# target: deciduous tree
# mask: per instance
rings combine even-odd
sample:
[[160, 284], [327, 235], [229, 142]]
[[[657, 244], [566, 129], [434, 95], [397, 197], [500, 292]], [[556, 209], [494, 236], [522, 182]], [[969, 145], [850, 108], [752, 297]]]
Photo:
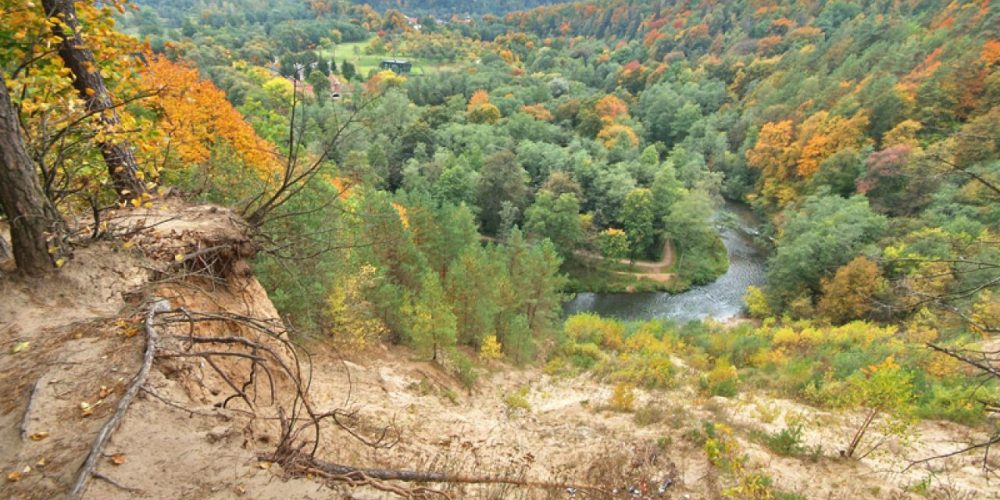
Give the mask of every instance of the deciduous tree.
[[885, 281], [881, 278], [877, 264], [865, 256], [859, 256], [837, 270], [832, 279], [822, 279], [822, 297], [818, 303], [818, 312], [833, 322], [839, 324], [858, 319], [862, 319], [875, 308], [877, 295], [885, 288]]

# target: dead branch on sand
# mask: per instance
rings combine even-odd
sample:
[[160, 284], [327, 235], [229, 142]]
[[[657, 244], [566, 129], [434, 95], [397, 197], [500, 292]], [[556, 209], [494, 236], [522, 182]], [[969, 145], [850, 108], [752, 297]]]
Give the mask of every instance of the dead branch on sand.
[[440, 472], [390, 469], [359, 468], [322, 461], [306, 454], [295, 454], [286, 456], [274, 455], [260, 455], [261, 460], [273, 461], [282, 465], [286, 473], [299, 477], [312, 476], [324, 478], [331, 482], [345, 483], [353, 487], [364, 485], [373, 487], [382, 491], [392, 492], [408, 498], [427, 498], [431, 496], [452, 497], [445, 492], [421, 487], [410, 489], [404, 489], [386, 482], [468, 484], [480, 485], [495, 484], [516, 486], [554, 491], [565, 491], [587, 493], [602, 497], [608, 497], [612, 494], [598, 487], [561, 482], [535, 481], [504, 476], [470, 476]]
[[22, 441], [27, 441], [28, 437], [28, 423], [32, 410], [33, 405], [40, 380], [40, 378], [33, 383], [26, 406], [25, 410], [23, 414], [20, 426], [20, 436]]
[[87, 457], [79, 470], [73, 486], [69, 494], [69, 498], [74, 499], [80, 498], [90, 477], [93, 475], [95, 466], [107, 441], [119, 425], [127, 409], [147, 379], [155, 355], [157, 337], [153, 324], [153, 320], [156, 314], [164, 312], [170, 309], [169, 302], [158, 300], [152, 304], [146, 315], [145, 322], [146, 344], [141, 367], [119, 401], [115, 411], [98, 433]]

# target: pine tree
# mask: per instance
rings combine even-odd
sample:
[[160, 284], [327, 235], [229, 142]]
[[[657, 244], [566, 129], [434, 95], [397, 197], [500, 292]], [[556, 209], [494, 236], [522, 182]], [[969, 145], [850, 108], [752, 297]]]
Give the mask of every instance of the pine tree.
[[496, 332], [495, 318], [500, 311], [498, 289], [498, 280], [506, 271], [502, 262], [494, 258], [494, 249], [485, 249], [478, 245], [472, 245], [465, 248], [451, 266], [446, 281], [446, 293], [456, 319], [457, 340], [463, 344], [475, 346], [480, 345], [484, 337], [492, 335]]
[[439, 354], [452, 350], [456, 344], [456, 320], [446, 301], [439, 281], [435, 273], [428, 271], [422, 275], [420, 291], [411, 298], [410, 303], [406, 306], [405, 311], [410, 320], [409, 331], [409, 340], [417, 350], [429, 356], [432, 361], [439, 361]]

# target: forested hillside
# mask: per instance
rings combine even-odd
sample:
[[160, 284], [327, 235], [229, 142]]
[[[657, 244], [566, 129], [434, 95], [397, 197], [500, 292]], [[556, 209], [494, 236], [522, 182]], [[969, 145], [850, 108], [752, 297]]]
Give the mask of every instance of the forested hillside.
[[[383, 344], [403, 345], [472, 389], [491, 362], [540, 367], [551, 377], [590, 376], [615, 386], [609, 408], [634, 412], [634, 392], [686, 388], [704, 398], [768, 394], [855, 416], [850, 438], [826, 455], [861, 460], [890, 441], [902, 447], [919, 420], [948, 420], [980, 431], [970, 451], [998, 442], [996, 350], [1000, 319], [1000, 10], [992, 1], [609, 1], [569, 3], [294, 0], [79, 2], [71, 23], [63, 0], [45, 0], [43, 9], [25, 0], [2, 0], [4, 21], [0, 30], [4, 168], [18, 174], [0, 179], [27, 192], [0, 192], [21, 271], [35, 276], [73, 263], [74, 246], [120, 238], [128, 251], [132, 235], [106, 218], [109, 208], [151, 209], [168, 193], [230, 208], [243, 220], [254, 250], [253, 270], [295, 338], [347, 353]], [[628, 322], [585, 314], [564, 318], [563, 303], [576, 292], [681, 292], [713, 282], [730, 268], [723, 234], [735, 225], [724, 204], [747, 204], [764, 222], [749, 232], [767, 258], [766, 284], [745, 289], [745, 314], [725, 327], [710, 319], [680, 325], [663, 316]], [[723, 427], [706, 426], [692, 435], [738, 496], [768, 498], [781, 491], [746, 467]], [[781, 432], [752, 438], [799, 456], [802, 426], [791, 423]]]
[[381, 12], [391, 9], [401, 10], [411, 15], [429, 14], [447, 18], [456, 15], [502, 15], [510, 12], [527, 10], [538, 6], [559, 3], [557, 0], [473, 0], [469, 1], [455, 0], [376, 0], [367, 2], [357, 0], [353, 3], [370, 5]]

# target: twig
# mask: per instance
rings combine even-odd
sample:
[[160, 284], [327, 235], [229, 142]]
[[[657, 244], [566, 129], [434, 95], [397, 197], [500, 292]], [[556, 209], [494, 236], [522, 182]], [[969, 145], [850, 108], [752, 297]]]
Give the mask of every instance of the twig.
[[910, 462], [903, 470], [903, 473], [918, 465], [967, 453], [975, 450], [984, 448], [988, 451], [991, 445], [1000, 443], [1000, 435], [996, 435], [984, 442], [973, 444], [957, 450]]
[[170, 311], [170, 304], [164, 300], [157, 300], [150, 308], [146, 315], [145, 321], [146, 343], [142, 364], [132, 382], [123, 394], [114, 413], [100, 430], [86, 459], [79, 469], [74, 485], [69, 494], [69, 499], [77, 499], [81, 497], [90, 476], [94, 474], [94, 468], [110, 435], [116, 430], [129, 406], [147, 379], [155, 355], [157, 336], [152, 324], [156, 313]]
[[148, 395], [153, 397], [166, 405], [175, 409], [189, 413], [189, 416], [197, 415], [207, 417], [211, 417], [229, 420], [229, 417], [220, 413], [214, 414], [198, 411], [184, 406], [168, 399], [152, 390], [147, 387], [142, 387], [141, 390]]
[[108, 476], [101, 473], [97, 471], [92, 471], [91, 475], [96, 478], [105, 481], [114, 486], [125, 491], [132, 493], [141, 493], [141, 489], [126, 486], [113, 479]]
[[33, 405], [34, 399], [39, 383], [41, 379], [37, 379], [33, 384], [21, 422], [20, 427], [20, 436], [22, 441], [26, 441], [28, 438], [28, 420], [30, 416]]

